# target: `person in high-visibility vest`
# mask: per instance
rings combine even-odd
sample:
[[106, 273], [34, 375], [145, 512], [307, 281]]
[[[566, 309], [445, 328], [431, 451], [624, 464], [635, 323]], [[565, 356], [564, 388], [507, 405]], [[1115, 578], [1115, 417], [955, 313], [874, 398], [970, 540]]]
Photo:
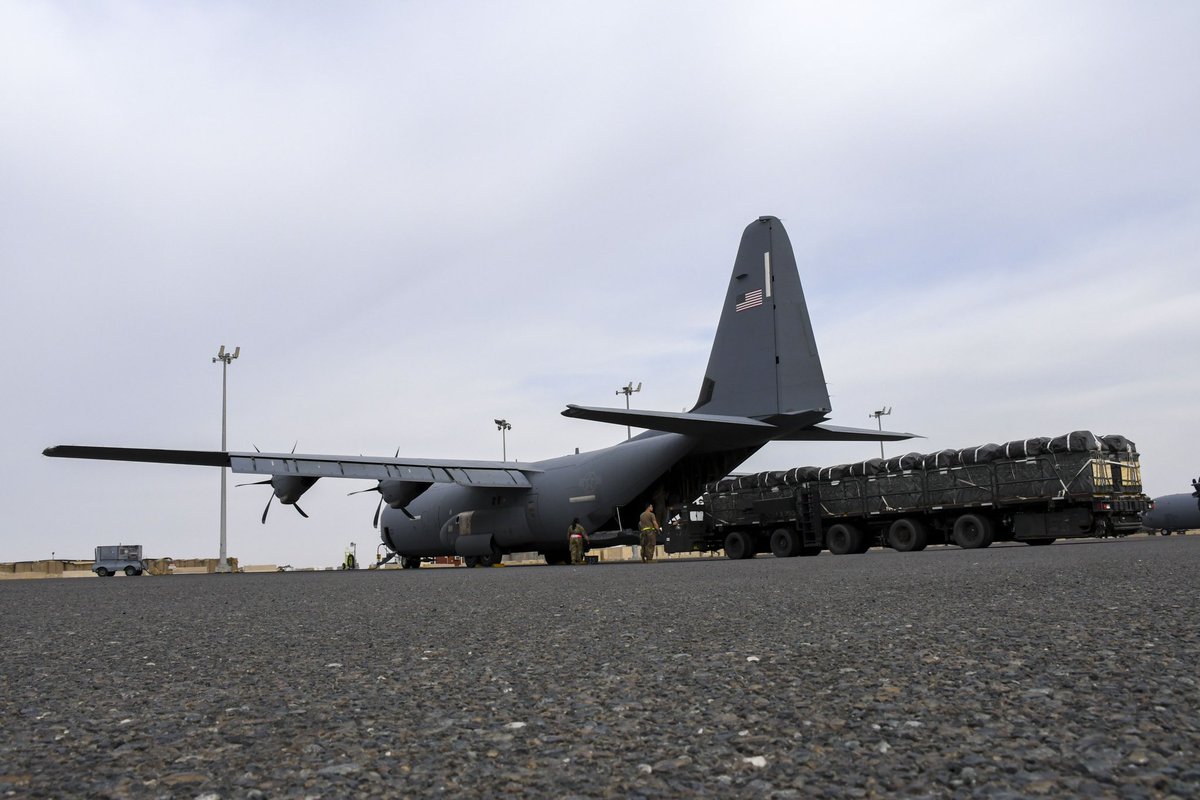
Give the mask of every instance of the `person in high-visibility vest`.
[[568, 539], [571, 562], [574, 565], [580, 565], [585, 563], [584, 558], [584, 551], [589, 542], [586, 532], [577, 516], [568, 529]]
[[649, 504], [640, 517], [639, 522], [640, 534], [639, 539], [642, 563], [646, 563], [654, 560], [657, 536], [660, 527], [653, 510], [653, 504]]

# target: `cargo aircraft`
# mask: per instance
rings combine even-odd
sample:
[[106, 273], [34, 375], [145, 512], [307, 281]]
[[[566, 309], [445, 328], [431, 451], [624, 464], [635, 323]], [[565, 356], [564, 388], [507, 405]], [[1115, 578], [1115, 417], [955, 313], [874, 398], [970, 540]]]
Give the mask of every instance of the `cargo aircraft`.
[[1152, 531], [1161, 531], [1165, 536], [1173, 532], [1183, 532], [1200, 529], [1200, 477], [1192, 481], [1194, 491], [1190, 494], [1180, 493], [1154, 498], [1152, 509], [1142, 514], [1142, 528]]
[[[659, 519], [701, 495], [707, 483], [725, 476], [770, 441], [898, 441], [914, 434], [828, 425], [831, 405], [790, 241], [780, 220], [765, 215], [749, 224], [742, 236], [698, 399], [690, 411], [676, 413], [568, 405], [563, 416], [645, 429], [642, 434], [604, 449], [529, 463], [250, 452], [204, 451], [62, 445], [45, 449], [46, 456], [228, 467], [234, 472], [263, 475], [281, 503], [292, 505], [320, 478], [374, 479], [380, 498], [382, 541], [406, 569], [420, 567], [422, 559], [450, 555], [464, 557], [469, 565], [497, 563], [505, 553], [537, 551], [553, 564], [567, 561], [567, 527], [578, 516], [596, 547], [635, 541], [634, 523], [648, 504], [654, 504]], [[796, 533], [775, 542], [783, 556], [799, 555], [801, 544]]]

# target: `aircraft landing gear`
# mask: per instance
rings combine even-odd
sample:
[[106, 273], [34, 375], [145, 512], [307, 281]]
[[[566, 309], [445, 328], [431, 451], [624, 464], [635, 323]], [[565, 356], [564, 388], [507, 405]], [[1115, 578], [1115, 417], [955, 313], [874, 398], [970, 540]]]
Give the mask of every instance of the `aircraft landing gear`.
[[418, 569], [421, 565], [421, 561], [419, 557], [413, 556], [401, 556], [400, 559], [401, 569]]

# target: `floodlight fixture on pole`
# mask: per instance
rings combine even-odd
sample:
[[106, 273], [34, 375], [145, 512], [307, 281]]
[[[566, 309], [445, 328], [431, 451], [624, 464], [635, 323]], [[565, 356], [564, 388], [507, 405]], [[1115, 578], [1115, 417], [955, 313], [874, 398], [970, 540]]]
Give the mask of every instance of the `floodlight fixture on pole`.
[[502, 434], [502, 460], [507, 462], [506, 451], [506, 432], [512, 428], [512, 426], [506, 419], [494, 419], [497, 428]]
[[[642, 384], [640, 381], [635, 389], [633, 386], [632, 380], [628, 385], [617, 390], [615, 394], [625, 394], [627, 412], [630, 407], [630, 397], [632, 393], [641, 392]], [[627, 424], [627, 439], [631, 438], [631, 428]]]
[[[881, 417], [892, 414], [892, 408], [885, 406], [880, 409], [873, 412], [868, 415], [870, 417], [874, 417], [877, 421], [880, 433], [882, 433], [882, 426]], [[881, 458], [884, 458], [883, 440], [879, 442], [880, 446]]]
[[[216, 568], [216, 572], [227, 573], [231, 571], [227, 556], [227, 471], [225, 467], [221, 467], [220, 520], [220, 536], [219, 559]], [[222, 406], [221, 429], [221, 452], [227, 452], [227, 366], [240, 355], [240, 346], [235, 347], [233, 353], [228, 353], [222, 343], [216, 357], [212, 358], [212, 363], [222, 362]]]

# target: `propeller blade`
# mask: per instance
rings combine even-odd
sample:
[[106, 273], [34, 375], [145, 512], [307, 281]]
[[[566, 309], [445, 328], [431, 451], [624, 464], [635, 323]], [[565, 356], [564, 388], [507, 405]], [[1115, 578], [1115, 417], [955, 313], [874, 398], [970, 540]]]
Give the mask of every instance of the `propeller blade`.
[[265, 524], [269, 510], [271, 506], [271, 502], [275, 495], [271, 495], [268, 499], [267, 503], [262, 514], [261, 523]]
[[302, 510], [297, 504], [293, 504], [293, 506], [299, 514], [306, 519], [310, 516]]
[[381, 496], [375, 512], [373, 523], [373, 528], [378, 528], [381, 510], [383, 503], [384, 498], [382, 496], [382, 491]]
[[271, 480], [269, 479], [263, 481], [247, 483], [236, 484], [236, 487], [250, 486], [255, 485], [264, 485], [271, 484]]

